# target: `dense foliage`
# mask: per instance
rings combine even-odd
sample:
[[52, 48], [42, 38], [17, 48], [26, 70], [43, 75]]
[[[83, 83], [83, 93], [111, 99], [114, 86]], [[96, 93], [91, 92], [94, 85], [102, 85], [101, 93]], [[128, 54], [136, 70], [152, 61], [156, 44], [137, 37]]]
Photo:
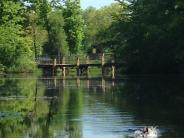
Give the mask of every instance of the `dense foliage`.
[[[47, 0], [39, 1], [41, 0], [1, 0], [0, 3], [0, 66], [0, 73], [4, 72], [28, 72], [33, 71], [36, 67], [36, 63], [35, 61], [38, 57], [46, 54], [52, 57], [55, 56], [63, 56], [68, 54], [69, 52], [77, 54], [82, 50], [83, 32], [83, 23], [79, 0], [77, 3], [72, 1], [64, 1], [64, 4], [56, 0], [49, 1]], [[70, 13], [70, 8], [73, 7], [72, 15]]]
[[47, 46], [45, 50], [46, 50], [46, 53], [49, 53], [53, 55], [59, 55], [57, 56], [63, 55], [61, 56], [67, 55], [68, 51], [67, 43], [66, 39], [66, 35], [64, 31], [64, 20], [62, 16], [61, 17], [62, 13], [62, 12], [58, 10], [56, 11], [52, 11], [54, 12], [49, 13], [48, 18], [49, 41]]
[[120, 45], [123, 58], [127, 62], [125, 71], [129, 73], [159, 73], [163, 74], [168, 73], [181, 73], [183, 69], [182, 65], [183, 59], [183, 49], [182, 47], [184, 43], [183, 38], [182, 32], [184, 31], [184, 27], [181, 25], [184, 23], [184, 19], [182, 15], [184, 12], [183, 6], [184, 2], [180, 1], [163, 1], [159, 0], [155, 2], [152, 0], [148, 1], [142, 0], [138, 0], [140, 1], [133, 2], [129, 5], [131, 12], [131, 18], [127, 23], [120, 21], [119, 24], [124, 32], [121, 33], [120, 39], [124, 38], [125, 42], [123, 45]]
[[83, 51], [83, 47], [82, 43], [84, 35], [83, 30], [83, 20], [81, 11], [80, 6], [80, 0], [66, 0], [65, 3], [64, 14], [65, 24], [65, 28], [64, 26], [67, 35], [67, 39], [69, 47], [69, 50], [71, 54], [74, 54], [81, 53], [82, 49]]
[[[184, 28], [183, 26], [184, 22], [184, 2], [180, 0], [170, 0], [166, 1], [160, 0], [130, 0], [126, 1], [122, 0], [116, 0], [119, 4], [115, 5], [111, 5], [97, 10], [93, 8], [88, 8], [84, 13], [84, 18], [87, 25], [87, 29], [85, 31], [86, 37], [85, 42], [88, 47], [95, 46], [102, 49], [101, 51], [110, 51], [114, 52], [117, 58], [120, 62], [124, 62], [123, 70], [124, 72], [133, 74], [137, 73], [146, 74], [155, 73], [160, 74], [181, 73], [183, 69], [184, 51], [183, 47], [184, 43], [184, 34], [183, 36]], [[103, 11], [108, 11], [110, 8], [109, 13]], [[98, 15], [103, 12], [102, 16]], [[112, 18], [109, 16], [112, 15]]]
[[103, 7], [100, 9], [95, 9], [94, 7], [90, 7], [85, 10], [84, 9], [83, 15], [85, 26], [85, 38], [84, 40], [85, 50], [88, 52], [92, 50], [90, 49], [94, 47], [97, 48], [97, 52], [107, 51], [111, 50], [112, 47], [109, 47], [111, 44], [108, 43], [112, 40], [111, 34], [109, 29], [112, 24], [116, 21], [115, 19], [120, 13], [121, 9], [121, 5], [117, 4], [112, 4], [112, 5], [104, 7]]
[[94, 47], [97, 48], [97, 52], [114, 52], [117, 59], [124, 62], [123, 71], [127, 73], [141, 73], [145, 74], [152, 73], [181, 73], [183, 69], [184, 51], [183, 53], [184, 38], [183, 34], [184, 30], [183, 23], [184, 25], [184, 2], [181, 0], [170, 0], [166, 1], [158, 0], [116, 0], [117, 2], [111, 5], [97, 9], [90, 7], [84, 10], [81, 10], [80, 5], [80, 0], [50, 0], [1, 0], [0, 4], [0, 72], [7, 71], [17, 71], [21, 72], [30, 71], [35, 68], [35, 59], [40, 56], [46, 55], [60, 57], [69, 54], [80, 54], [89, 53]]
[[182, 66], [184, 57], [183, 48], [184, 42], [184, 38], [182, 34], [184, 32], [184, 28], [182, 24], [184, 23], [184, 15], [183, 17], [184, 9], [184, 2], [177, 0], [170, 0], [166, 1], [158, 0], [157, 1], [153, 0], [137, 0], [139, 1], [134, 1], [129, 4], [130, 20], [127, 22], [121, 20], [118, 25], [120, 26], [121, 30], [121, 34], [119, 38], [120, 42], [122, 39], [124, 43], [118, 46], [121, 50], [120, 55], [121, 53], [122, 57], [126, 62], [126, 71], [129, 73], [178, 73], [182, 71]]
[[4, 66], [7, 70], [12, 71], [19, 70], [19, 72], [29, 71], [32, 70], [35, 65], [33, 61], [32, 62], [33, 56], [32, 48], [31, 46], [32, 42], [30, 37], [25, 35], [25, 33], [22, 25], [24, 20], [23, 13], [23, 8], [20, 2], [8, 1], [4, 0], [0, 2], [0, 35], [0, 64]]

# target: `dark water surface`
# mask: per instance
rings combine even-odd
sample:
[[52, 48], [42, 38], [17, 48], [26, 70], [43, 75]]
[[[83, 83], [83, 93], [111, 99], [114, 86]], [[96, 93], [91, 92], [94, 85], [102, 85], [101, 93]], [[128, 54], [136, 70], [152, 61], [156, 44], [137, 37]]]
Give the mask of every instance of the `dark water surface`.
[[46, 78], [40, 77], [17, 76], [13, 77], [0, 78], [0, 138], [128, 138], [134, 135], [133, 134], [134, 130], [147, 126], [157, 126], [161, 138], [184, 138], [184, 79], [175, 76], [165, 77], [145, 77], [141, 76], [127, 77], [117, 80], [104, 79], [100, 78], [70, 78], [48, 77]]

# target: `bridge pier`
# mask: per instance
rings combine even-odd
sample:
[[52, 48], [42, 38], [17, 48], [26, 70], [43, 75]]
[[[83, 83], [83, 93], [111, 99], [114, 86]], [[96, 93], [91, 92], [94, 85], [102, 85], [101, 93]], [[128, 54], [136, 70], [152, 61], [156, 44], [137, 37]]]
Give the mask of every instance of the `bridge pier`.
[[105, 63], [104, 53], [103, 52], [101, 59], [101, 64], [102, 72], [102, 76], [106, 75], [105, 74], [105, 65], [104, 67]]
[[[88, 77], [89, 73], [89, 66], [87, 66], [86, 69], [86, 74]], [[86, 56], [86, 65], [90, 64], [89, 63], [89, 58], [90, 57]]]
[[79, 64], [80, 66], [80, 60], [78, 56], [77, 58], [76, 65], [77, 67], [76, 68], [77, 76], [80, 76], [80, 69]]
[[66, 75], [66, 67], [62, 67], [62, 76], [65, 77]]
[[56, 66], [57, 62], [55, 58], [53, 61], [52, 71], [52, 75], [55, 75], [56, 70]]
[[115, 79], [115, 68], [114, 64], [111, 68], [113, 69], [111, 69], [112, 71], [111, 70], [112, 75], [112, 79]]

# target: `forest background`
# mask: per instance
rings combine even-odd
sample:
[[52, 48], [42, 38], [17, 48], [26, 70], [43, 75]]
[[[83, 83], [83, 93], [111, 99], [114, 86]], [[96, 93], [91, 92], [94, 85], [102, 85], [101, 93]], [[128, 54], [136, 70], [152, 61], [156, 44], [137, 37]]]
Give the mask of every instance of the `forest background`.
[[35, 60], [36, 59], [41, 56], [58, 57], [69, 55], [89, 54], [93, 48], [97, 48], [97, 53], [107, 52], [114, 53], [116, 60], [124, 61], [125, 64], [122, 68], [122, 73], [133, 74], [160, 74], [183, 73], [184, 49], [184, 0], [169, 0], [165, 1], [161, 0], [116, 0], [116, 3], [97, 9], [93, 7], [89, 7], [84, 10], [81, 9], [80, 0], [48, 0], [0, 0], [0, 72], [32, 72], [37, 68]]

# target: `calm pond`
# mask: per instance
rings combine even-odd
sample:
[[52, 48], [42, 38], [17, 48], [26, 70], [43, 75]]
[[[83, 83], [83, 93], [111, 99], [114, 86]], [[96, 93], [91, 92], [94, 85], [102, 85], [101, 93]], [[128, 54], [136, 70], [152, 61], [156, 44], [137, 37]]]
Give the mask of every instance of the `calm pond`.
[[133, 136], [135, 130], [147, 126], [156, 126], [159, 131], [159, 137], [164, 138], [184, 138], [184, 112], [183, 108], [184, 102], [184, 79], [176, 77], [141, 77], [143, 76], [125, 77], [117, 80], [113, 80], [106, 78], [78, 78], [40, 77], [20, 76], [12, 77], [10, 76], [5, 78], [3, 77], [0, 78], [0, 137], [3, 138], [128, 138]]

